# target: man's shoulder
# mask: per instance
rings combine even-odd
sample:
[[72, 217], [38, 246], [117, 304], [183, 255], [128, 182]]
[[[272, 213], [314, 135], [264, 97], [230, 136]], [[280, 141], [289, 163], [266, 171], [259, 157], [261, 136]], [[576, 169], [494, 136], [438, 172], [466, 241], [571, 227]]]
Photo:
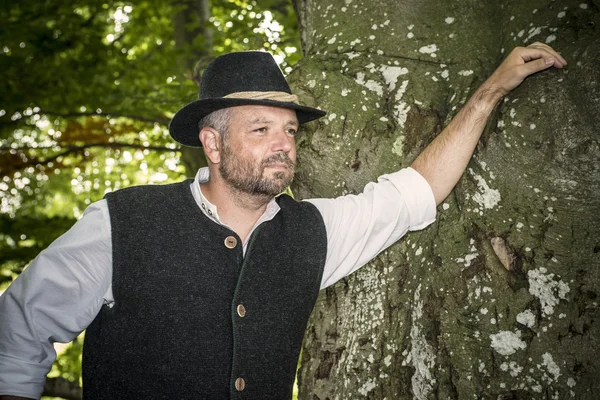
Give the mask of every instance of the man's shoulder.
[[318, 219], [322, 224], [323, 218], [320, 212], [316, 206], [310, 202], [306, 201], [299, 201], [295, 199], [289, 195], [284, 193], [278, 196], [276, 200], [283, 214], [294, 215], [302, 214], [306, 217], [313, 218], [317, 219], [313, 223], [317, 222]]
[[189, 190], [189, 187], [193, 180], [194, 179], [188, 179], [181, 182], [154, 185], [154, 184], [138, 185], [116, 190], [116, 191], [105, 194], [106, 199], [117, 197], [142, 197], [157, 195], [170, 195], [176, 192], [184, 190]]
[[142, 210], [146, 211], [153, 210], [160, 212], [170, 208], [179, 208], [190, 203], [194, 203], [190, 187], [193, 180], [187, 180], [180, 182], [167, 184], [153, 185], [142, 185], [125, 188], [106, 194], [105, 197], [109, 210], [113, 212], [118, 209], [128, 212], [132, 210]]
[[281, 209], [287, 208], [292, 209], [313, 209], [314, 207], [313, 205], [307, 202], [303, 201], [299, 201], [288, 194], [284, 193], [277, 196], [276, 200]]

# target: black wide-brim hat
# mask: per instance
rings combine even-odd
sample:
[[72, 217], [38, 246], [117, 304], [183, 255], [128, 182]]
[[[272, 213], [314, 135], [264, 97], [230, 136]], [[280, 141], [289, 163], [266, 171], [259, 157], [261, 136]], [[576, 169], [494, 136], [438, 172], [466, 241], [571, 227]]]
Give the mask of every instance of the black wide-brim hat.
[[327, 113], [319, 109], [300, 105], [297, 96], [293, 95], [279, 67], [271, 54], [257, 51], [231, 53], [218, 57], [207, 66], [202, 76], [199, 91], [199, 99], [181, 108], [174, 116], [169, 125], [169, 131], [174, 140], [184, 145], [194, 147], [202, 147], [199, 137], [199, 121], [210, 113], [225, 108], [243, 105], [263, 105], [287, 108], [295, 110], [299, 123], [302, 124], [323, 117]]

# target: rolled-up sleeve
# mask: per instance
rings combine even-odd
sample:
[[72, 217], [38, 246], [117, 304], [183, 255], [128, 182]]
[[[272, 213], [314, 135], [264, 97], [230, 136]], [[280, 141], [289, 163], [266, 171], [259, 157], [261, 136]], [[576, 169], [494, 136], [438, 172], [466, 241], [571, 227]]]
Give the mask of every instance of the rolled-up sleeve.
[[367, 263], [385, 249], [398, 240], [409, 231], [424, 229], [436, 219], [436, 205], [433, 193], [427, 181], [417, 172], [409, 167], [394, 173], [381, 176], [376, 183], [369, 183], [361, 194], [343, 196], [333, 199], [312, 199], [306, 200], [316, 206], [323, 217], [327, 233], [328, 243], [327, 257], [321, 287], [324, 288], [338, 281]]
[[55, 241], [34, 260], [0, 297], [0, 394], [34, 398], [39, 398], [43, 390], [45, 377], [56, 357], [53, 342], [70, 342], [91, 323], [102, 306], [105, 293], [109, 290], [112, 276], [112, 247], [107, 207], [104, 201], [89, 206], [83, 217], [66, 233]]

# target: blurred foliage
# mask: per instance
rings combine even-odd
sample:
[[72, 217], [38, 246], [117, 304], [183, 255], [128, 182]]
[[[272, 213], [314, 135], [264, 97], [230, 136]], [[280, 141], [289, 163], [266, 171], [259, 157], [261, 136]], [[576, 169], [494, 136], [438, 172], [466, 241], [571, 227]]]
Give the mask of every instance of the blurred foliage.
[[[259, 49], [271, 51], [285, 72], [302, 57], [295, 17], [290, 0], [230, 0], [108, 1], [104, 0], [50, 1], [23, 0], [0, 6], [0, 72], [0, 220], [0, 291], [8, 286], [38, 253], [72, 225], [91, 202], [101, 199], [106, 192], [136, 184], [172, 182], [193, 175], [195, 171], [186, 171], [181, 161], [181, 150], [168, 136], [167, 125], [174, 112], [197, 97], [197, 76], [193, 68], [202, 69], [214, 56], [233, 51]], [[59, 358], [51, 374], [78, 381], [80, 341], [76, 341]], [[209, 11], [206, 20], [200, 19], [198, 11], [204, 6]]]
[[61, 377], [81, 384], [81, 358], [83, 346], [84, 332], [70, 343], [64, 346], [64, 347], [60, 352], [60, 356], [53, 365], [48, 377]]
[[[0, 279], [7, 281], [6, 268], [17, 273], [31, 260], [31, 255], [45, 247], [92, 202], [101, 198], [108, 191], [135, 184], [173, 181], [194, 173], [181, 167], [179, 147], [170, 139], [166, 127], [174, 111], [197, 96], [197, 88], [192, 71], [180, 69], [175, 60], [193, 59], [204, 38], [200, 34], [185, 43], [176, 43], [174, 24], [178, 12], [188, 12], [187, 7], [196, 7], [202, 1], [154, 1], [110, 2], [93, 0], [74, 2], [24, 0], [0, 9], [3, 25], [0, 31], [0, 94], [0, 222], [2, 226], [0, 237]], [[212, 1], [207, 28], [211, 31], [211, 47], [207, 54], [208, 59], [225, 52], [252, 49], [265, 49], [275, 54], [284, 70], [301, 58], [293, 10], [290, 2], [279, 0], [248, 1], [246, 0]], [[192, 24], [185, 30], [196, 32], [197, 27]]]

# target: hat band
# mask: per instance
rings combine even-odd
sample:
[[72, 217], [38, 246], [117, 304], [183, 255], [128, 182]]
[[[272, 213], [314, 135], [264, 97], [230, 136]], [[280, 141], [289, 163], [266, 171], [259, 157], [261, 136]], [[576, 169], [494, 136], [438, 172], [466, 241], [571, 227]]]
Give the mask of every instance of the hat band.
[[289, 102], [299, 104], [298, 96], [284, 92], [274, 91], [247, 91], [243, 92], [238, 92], [232, 93], [223, 97], [224, 98], [254, 99], [257, 100], [269, 100], [285, 102]]

